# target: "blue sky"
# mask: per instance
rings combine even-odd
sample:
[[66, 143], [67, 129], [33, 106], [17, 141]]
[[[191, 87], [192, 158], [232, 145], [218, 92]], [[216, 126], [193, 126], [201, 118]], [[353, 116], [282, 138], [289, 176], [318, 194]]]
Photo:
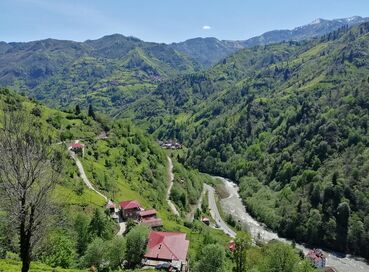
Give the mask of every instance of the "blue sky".
[[108, 34], [119, 33], [137, 37], [146, 41], [167, 42], [183, 41], [190, 38], [211, 36], [221, 39], [246, 39], [270, 30], [292, 28], [309, 23], [317, 18], [324, 18], [328, 19], [348, 17], [355, 15], [369, 17], [369, 0], [240, 0], [0, 0], [0, 41], [27, 41], [48, 38], [67, 39], [80, 41], [98, 38]]

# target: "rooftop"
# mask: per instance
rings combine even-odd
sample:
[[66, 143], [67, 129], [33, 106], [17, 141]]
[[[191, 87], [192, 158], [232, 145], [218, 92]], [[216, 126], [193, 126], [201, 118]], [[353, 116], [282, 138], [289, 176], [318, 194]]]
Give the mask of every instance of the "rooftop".
[[138, 201], [134, 200], [127, 200], [129, 201], [124, 201], [120, 202], [120, 207], [125, 210], [130, 209], [139, 209], [141, 207]]
[[145, 256], [147, 258], [165, 260], [177, 260], [186, 261], [187, 257], [189, 242], [186, 238], [186, 233], [164, 232], [151, 232], [149, 236], [148, 246], [148, 250]]
[[154, 209], [148, 209], [150, 210], [145, 210], [140, 212], [139, 215], [142, 217], [153, 216], [157, 214], [157, 211]]

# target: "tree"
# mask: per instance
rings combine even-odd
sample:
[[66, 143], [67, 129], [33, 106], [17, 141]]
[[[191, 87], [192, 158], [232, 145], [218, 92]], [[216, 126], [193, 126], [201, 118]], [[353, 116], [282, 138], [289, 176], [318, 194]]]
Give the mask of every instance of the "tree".
[[96, 116], [92, 105], [91, 103], [89, 106], [88, 112], [88, 116], [92, 117], [95, 121], [96, 120]]
[[78, 103], [75, 108], [75, 114], [78, 115], [81, 113], [80, 105]]
[[107, 239], [111, 238], [111, 234], [109, 226], [108, 218], [102, 213], [100, 209], [96, 208], [93, 216], [89, 225], [89, 232], [91, 236], [99, 237], [102, 238]]
[[305, 260], [298, 263], [297, 268], [293, 271], [296, 272], [314, 272], [316, 271], [312, 266], [311, 262], [307, 260]]
[[136, 267], [141, 262], [142, 258], [146, 251], [146, 247], [148, 236], [149, 230], [146, 226], [142, 225], [138, 225], [135, 227], [127, 234], [126, 239], [127, 239], [126, 246], [126, 257], [129, 263], [129, 266], [132, 268]]
[[82, 259], [82, 265], [86, 267], [96, 267], [100, 271], [110, 271], [115, 270], [120, 268], [125, 258], [126, 242], [123, 237], [116, 237], [111, 240], [104, 241], [100, 238], [94, 239], [88, 247], [85, 254]]
[[350, 212], [351, 212], [349, 204], [347, 202], [343, 202], [338, 205], [337, 210], [336, 216], [337, 228], [337, 246], [340, 250], [344, 251], [347, 249], [347, 245], [348, 225], [350, 216]]
[[194, 270], [200, 272], [205, 271], [220, 272], [224, 271], [225, 261], [225, 251], [223, 247], [221, 245], [217, 244], [209, 244], [202, 249], [199, 256], [199, 260], [196, 264]]
[[81, 261], [83, 265], [83, 266], [90, 267], [94, 266], [98, 268], [100, 268], [104, 262], [104, 251], [105, 253], [104, 245], [104, 241], [100, 238], [95, 238], [88, 246], [84, 256], [83, 257]]
[[44, 133], [40, 133], [41, 129], [35, 119], [26, 115], [22, 112], [5, 112], [3, 127], [0, 131], [0, 190], [1, 204], [7, 212], [9, 218], [14, 224], [19, 236], [20, 253], [20, 257], [22, 261], [22, 272], [27, 272], [30, 266], [33, 248], [39, 241], [43, 234], [45, 227], [50, 220], [50, 216], [52, 211], [49, 196], [55, 185], [61, 170], [61, 154], [52, 149], [49, 140]]
[[117, 269], [121, 267], [124, 260], [125, 260], [126, 246], [126, 241], [123, 237], [117, 236], [115, 236], [112, 240], [108, 242], [105, 248], [106, 259], [108, 260], [109, 266], [112, 269]]
[[315, 244], [316, 245], [320, 243], [321, 241], [321, 229], [322, 219], [319, 210], [315, 209], [311, 209], [310, 212], [309, 218], [307, 222], [308, 233], [311, 243]]
[[87, 215], [80, 213], [76, 216], [76, 217], [74, 221], [74, 229], [76, 233], [76, 244], [77, 252], [79, 255], [83, 255], [87, 247], [89, 240], [89, 219]]
[[70, 237], [63, 233], [56, 233], [51, 234], [48, 238], [46, 246], [41, 248], [43, 252], [42, 261], [53, 267], [69, 268], [75, 261], [76, 254], [75, 249], [75, 243]]
[[283, 243], [277, 242], [272, 242], [267, 246], [265, 261], [262, 268], [262, 272], [293, 272], [296, 264], [298, 263], [299, 259], [293, 248], [289, 245]]
[[137, 226], [138, 223], [134, 220], [132, 219], [128, 219], [127, 224], [126, 222], [126, 227], [125, 234], [128, 234], [133, 228]]
[[250, 246], [251, 244], [251, 240], [249, 236], [245, 234], [237, 234], [237, 236], [235, 240], [235, 250], [233, 254], [233, 258], [235, 263], [235, 272], [242, 272], [246, 271], [246, 256], [247, 250]]

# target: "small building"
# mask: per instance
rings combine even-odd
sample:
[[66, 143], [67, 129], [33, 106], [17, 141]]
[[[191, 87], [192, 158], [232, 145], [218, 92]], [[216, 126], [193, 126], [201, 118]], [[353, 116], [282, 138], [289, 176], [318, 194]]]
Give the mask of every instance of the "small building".
[[106, 206], [106, 210], [107, 209], [110, 216], [110, 217], [118, 222], [119, 222], [119, 214], [118, 216], [119, 208], [118, 210], [115, 203], [113, 203], [110, 199]]
[[312, 263], [315, 268], [324, 268], [326, 265], [326, 257], [323, 252], [322, 250], [318, 249], [313, 249], [308, 252], [306, 256]]
[[134, 200], [127, 200], [129, 201], [124, 201], [120, 202], [120, 204], [121, 214], [123, 219], [132, 219], [137, 220], [139, 217], [139, 213], [142, 209], [138, 201]]
[[234, 240], [231, 240], [228, 245], [229, 250], [233, 253], [234, 252], [236, 248], [236, 244]]
[[179, 271], [183, 272], [188, 271], [187, 258], [189, 245], [189, 241], [185, 239], [187, 238], [185, 233], [166, 232], [154, 232], [156, 231], [150, 233], [148, 241], [147, 251], [142, 262], [144, 266], [151, 267], [163, 266], [170, 267], [171, 271]]
[[176, 149], [182, 149], [182, 144], [179, 143], [175, 141], [171, 140], [170, 141], [166, 141], [166, 142], [159, 141], [159, 143], [162, 148], [175, 150]]
[[83, 144], [79, 143], [73, 143], [75, 144], [71, 144], [69, 149], [75, 153], [84, 156], [84, 148], [85, 146]]
[[159, 218], [157, 218], [157, 211], [154, 209], [150, 209], [148, 210], [144, 210], [139, 212], [139, 218], [140, 222], [152, 228], [155, 228], [163, 226], [162, 220]]
[[201, 221], [205, 224], [209, 226], [210, 225], [210, 221], [209, 218], [205, 217], [202, 217]]

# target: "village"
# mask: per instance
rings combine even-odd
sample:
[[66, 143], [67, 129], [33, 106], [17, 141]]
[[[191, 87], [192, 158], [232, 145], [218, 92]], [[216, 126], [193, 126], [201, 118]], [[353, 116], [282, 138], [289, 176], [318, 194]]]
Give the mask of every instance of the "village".
[[[188, 258], [189, 242], [186, 238], [186, 233], [176, 232], [167, 232], [161, 231], [163, 224], [162, 219], [157, 217], [157, 211], [152, 208], [145, 209], [137, 200], [127, 200], [116, 203], [109, 199], [93, 188], [92, 184], [86, 178], [85, 182], [88, 187], [104, 197], [107, 201], [106, 210], [110, 217], [119, 224], [120, 229], [117, 235], [124, 235], [126, 230], [126, 226], [129, 221], [139, 224], [143, 224], [151, 229], [147, 243], [147, 250], [141, 263], [143, 269], [153, 269], [171, 271], [185, 272], [189, 271], [189, 262]], [[316, 268], [323, 272], [336, 272], [335, 268], [326, 266], [327, 260], [325, 253], [319, 249], [311, 249], [305, 256], [311, 263]], [[73, 158], [78, 161], [76, 155], [84, 156], [85, 145], [76, 140], [74, 143], [70, 144], [68, 148]], [[231, 238], [228, 245], [229, 252], [233, 254], [236, 249], [236, 242], [232, 239], [236, 234], [231, 230], [227, 231], [227, 228], [222, 230]], [[181, 149], [182, 145], [174, 141], [159, 142], [160, 146], [165, 149]], [[206, 217], [201, 217], [200, 221], [206, 225], [211, 226], [211, 220]], [[222, 229], [219, 219], [214, 218], [216, 222], [213, 227]], [[83, 168], [80, 168], [81, 176], [85, 176]], [[175, 206], [173, 212], [178, 215]]]

